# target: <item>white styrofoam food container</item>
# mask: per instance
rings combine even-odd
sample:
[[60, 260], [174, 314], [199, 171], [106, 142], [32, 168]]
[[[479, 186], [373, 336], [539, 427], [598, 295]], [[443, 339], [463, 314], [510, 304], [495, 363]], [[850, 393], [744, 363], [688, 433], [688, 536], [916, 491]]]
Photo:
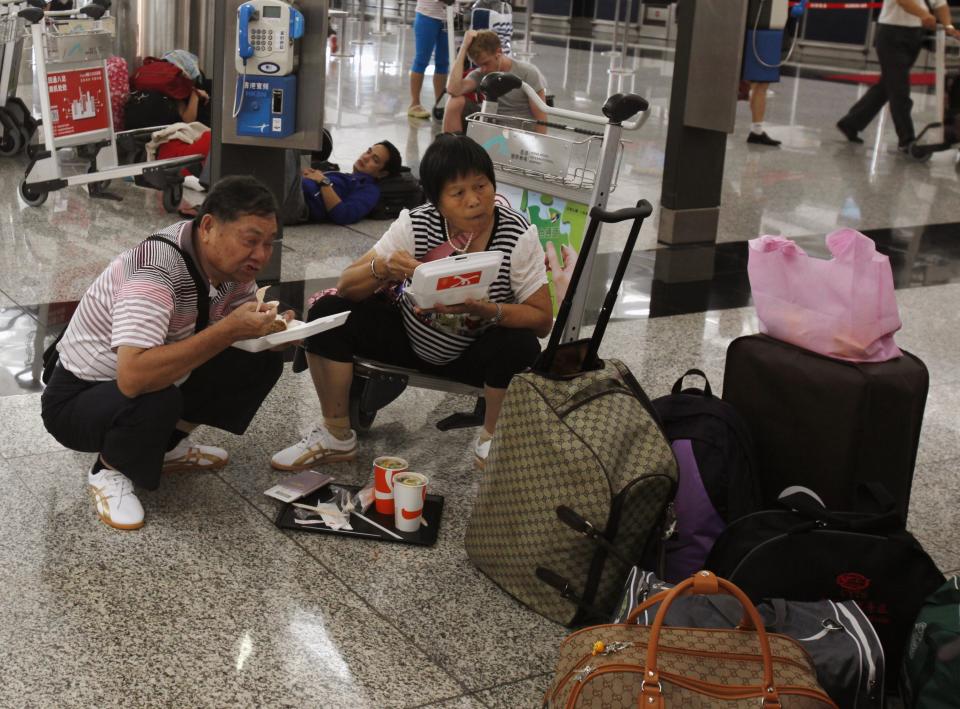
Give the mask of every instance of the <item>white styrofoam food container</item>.
[[485, 251], [466, 254], [456, 255], [421, 264], [414, 271], [410, 286], [405, 287], [405, 292], [419, 308], [431, 308], [438, 304], [449, 305], [463, 304], [467, 299], [479, 300], [487, 296], [489, 287], [497, 276], [504, 254], [500, 251]]
[[253, 353], [257, 353], [288, 342], [296, 341], [339, 326], [345, 322], [350, 313], [345, 311], [311, 321], [307, 323], [297, 320], [290, 320], [286, 330], [257, 338], [238, 341], [231, 346]]

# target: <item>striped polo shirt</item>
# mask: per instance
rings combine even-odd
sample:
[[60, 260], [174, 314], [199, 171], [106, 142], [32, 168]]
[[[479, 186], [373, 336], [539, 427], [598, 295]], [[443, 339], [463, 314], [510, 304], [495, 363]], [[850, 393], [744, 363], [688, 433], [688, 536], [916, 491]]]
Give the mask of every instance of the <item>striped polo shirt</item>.
[[[156, 241], [144, 241], [115, 258], [88, 289], [82, 298], [58, 347], [61, 365], [77, 377], [87, 381], [109, 381], [117, 378], [117, 347], [124, 346], [147, 349], [184, 340], [194, 333], [198, 313], [196, 286], [181, 255], [169, 245]], [[239, 305], [254, 298], [257, 283], [224, 282], [217, 288], [210, 287], [210, 324], [220, 320]], [[176, 243], [195, 260], [198, 270], [202, 271], [193, 246], [193, 221], [181, 221], [157, 233]]]
[[[495, 209], [495, 219], [487, 250], [498, 250], [504, 253], [499, 271], [488, 292], [489, 301], [504, 303], [523, 303], [547, 282], [543, 251], [536, 228], [522, 214], [498, 205]], [[457, 359], [489, 326], [489, 321], [475, 319], [465, 315], [415, 314], [413, 302], [404, 295], [400, 304], [404, 325], [414, 353], [425, 362], [441, 365]], [[409, 211], [405, 209], [374, 247], [377, 255], [385, 258], [399, 249], [405, 250], [421, 262], [429, 251], [447, 240], [446, 222], [433, 205], [427, 204]]]

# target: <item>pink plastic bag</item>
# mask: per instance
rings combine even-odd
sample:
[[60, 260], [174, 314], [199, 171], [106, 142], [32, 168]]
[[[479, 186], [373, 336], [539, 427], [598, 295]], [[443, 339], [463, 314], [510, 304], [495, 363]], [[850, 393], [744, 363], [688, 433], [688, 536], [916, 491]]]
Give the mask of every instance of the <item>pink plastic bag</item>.
[[833, 258], [826, 260], [808, 257], [802, 249], [788, 238], [765, 235], [749, 242], [748, 274], [762, 333], [833, 358], [862, 362], [880, 362], [899, 357], [901, 353], [892, 336], [901, 326], [889, 257], [877, 253], [873, 240], [854, 230], [842, 229], [828, 235], [825, 240]]

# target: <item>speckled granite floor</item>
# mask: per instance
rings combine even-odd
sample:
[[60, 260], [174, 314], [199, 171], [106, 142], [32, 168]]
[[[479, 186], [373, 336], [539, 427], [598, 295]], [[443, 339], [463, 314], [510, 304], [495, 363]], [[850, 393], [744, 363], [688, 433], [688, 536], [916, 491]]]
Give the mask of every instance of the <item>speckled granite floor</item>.
[[[547, 683], [564, 630], [518, 605], [473, 568], [463, 552], [463, 536], [478, 482], [468, 450], [471, 431], [439, 433], [432, 426], [437, 419], [470, 403], [465, 398], [414, 389], [380, 412], [354, 463], [333, 466], [341, 482], [364, 482], [376, 454], [399, 453], [434, 479], [432, 490], [446, 497], [445, 514], [436, 546], [421, 548], [279, 531], [272, 524], [279, 504], [261, 494], [279, 478], [268, 466], [269, 456], [316, 416], [319, 408], [304, 376], [287, 371], [244, 437], [201, 428], [197, 439], [227, 447], [233, 462], [219, 474], [169, 475], [157, 492], [140, 494], [149, 522], [137, 534], [112, 531], [96, 520], [83, 483], [90, 456], [65, 451], [42, 430], [36, 394], [0, 397], [0, 420], [12, 423], [0, 430], [0, 475], [7, 483], [0, 505], [0, 669], [0, 706], [388, 706], [533, 707]], [[955, 515], [960, 489], [954, 473], [960, 461], [960, 425], [955, 406], [960, 377], [953, 369], [957, 347], [959, 285], [903, 291], [900, 301], [905, 327], [897, 341], [927, 361], [933, 379], [908, 524], [945, 571], [960, 570]], [[757, 329], [752, 308], [611, 323], [602, 353], [623, 357], [650, 395], [661, 395], [687, 366], [701, 366], [719, 389], [726, 345], [736, 336]]]
[[[280, 531], [272, 524], [279, 504], [261, 494], [279, 478], [267, 460], [319, 414], [307, 377], [286, 372], [243, 438], [201, 428], [197, 439], [227, 447], [233, 461], [218, 474], [170, 475], [157, 492], [141, 494], [148, 524], [136, 534], [112, 530], [97, 521], [84, 484], [91, 456], [65, 451], [45, 433], [39, 415], [37, 359], [46, 332], [38, 324], [57, 322], [112, 256], [171, 219], [160, 210], [158, 194], [120, 183], [123, 203], [92, 201], [78, 188], [55, 193], [41, 210], [18, 204], [14, 191], [24, 166], [5, 160], [0, 169], [0, 476], [0, 707], [447, 707], [536, 707], [550, 678], [564, 629], [521, 607], [473, 568], [465, 556], [462, 540], [479, 481], [468, 452], [472, 431], [437, 432], [433, 422], [472, 403], [465, 398], [414, 389], [380, 412], [354, 463], [335, 466], [341, 482], [364, 482], [373, 456], [397, 452], [433, 477], [433, 490], [447, 499], [438, 543], [429, 549]], [[720, 240], [733, 243], [766, 232], [818, 238], [838, 224], [881, 231], [896, 266], [903, 328], [896, 341], [925, 360], [932, 376], [908, 524], [944, 571], [960, 571], [960, 534], [957, 530], [960, 452], [960, 291], [954, 242], [960, 190], [952, 156], [940, 155], [923, 167], [886, 153], [889, 125], [873, 128], [863, 149], [847, 147], [832, 133], [833, 113], [855, 99], [857, 87], [787, 77], [770, 103], [771, 132], [785, 140], [781, 151], [754, 150], [743, 144], [746, 110], [729, 145]], [[742, 244], [717, 250], [715, 279], [662, 289], [653, 221], [642, 231], [642, 243], [600, 354], [623, 358], [651, 396], [661, 395], [687, 367], [700, 366], [720, 389], [726, 345], [758, 327], [743, 284]], [[347, 163], [375, 134], [395, 141], [414, 167], [434, 128], [402, 118], [404, 72], [377, 63], [395, 50], [409, 59], [410, 37], [401, 33], [383, 50], [368, 48], [363, 60], [332, 67], [328, 107], [337, 139], [334, 158]], [[286, 234], [281, 281], [302, 300], [370, 246], [386, 224], [365, 221], [353, 228], [299, 227]], [[651, 97], [654, 115], [629, 149], [614, 206], [658, 194], [671, 70], [670, 62], [645, 56], [632, 87]], [[598, 108], [609, 87], [599, 53], [559, 45], [538, 47], [540, 63], [564, 107]], [[932, 109], [919, 94], [918, 121]], [[604, 241], [603, 252], [617, 251], [617, 237]]]

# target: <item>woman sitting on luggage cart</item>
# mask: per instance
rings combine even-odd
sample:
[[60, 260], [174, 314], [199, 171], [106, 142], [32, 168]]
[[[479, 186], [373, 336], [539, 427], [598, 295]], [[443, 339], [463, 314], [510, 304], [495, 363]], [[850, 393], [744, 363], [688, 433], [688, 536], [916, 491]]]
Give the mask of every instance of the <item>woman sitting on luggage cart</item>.
[[[523, 215], [495, 203], [496, 185], [492, 161], [486, 151], [468, 137], [443, 134], [428, 148], [421, 161], [421, 183], [430, 203], [402, 213], [373, 248], [344, 270], [338, 284], [338, 293], [320, 298], [308, 312], [311, 320], [348, 310], [352, 313], [344, 325], [308, 338], [304, 344], [313, 381], [319, 396], [323, 417], [300, 441], [272, 456], [273, 468], [296, 471], [329, 462], [354, 459], [358, 440], [349, 423], [349, 394], [353, 376], [353, 360], [355, 355], [447, 377], [484, 388], [486, 407], [484, 423], [473, 448], [478, 467], [483, 467], [508, 385], [513, 375], [531, 367], [540, 351], [538, 337], [545, 337], [552, 327], [552, 308], [538, 231]], [[443, 246], [449, 255], [497, 250], [505, 253], [497, 276], [489, 288], [487, 299], [422, 311], [402, 292], [395, 301], [392, 285], [408, 280], [418, 265], [436, 256], [428, 252]]]

